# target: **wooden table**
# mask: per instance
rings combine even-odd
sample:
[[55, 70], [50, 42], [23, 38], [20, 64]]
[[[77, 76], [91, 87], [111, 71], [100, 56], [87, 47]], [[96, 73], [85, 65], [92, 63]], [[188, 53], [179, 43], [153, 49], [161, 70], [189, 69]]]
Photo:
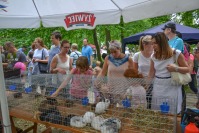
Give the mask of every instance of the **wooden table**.
[[[35, 118], [34, 114], [32, 113], [17, 109], [18, 108], [13, 108], [11, 109], [10, 110], [10, 115], [12, 127], [12, 131], [13, 133], [17, 133], [16, 130], [15, 125], [13, 121], [13, 117], [14, 117], [25, 120], [30, 121], [34, 123], [33, 126], [30, 127], [23, 131], [23, 133], [33, 130], [33, 133], [37, 133], [37, 126], [38, 124], [42, 124], [46, 126], [46, 130], [45, 130], [41, 133], [50, 133], [52, 132], [51, 127], [62, 129], [68, 131], [70, 131], [74, 133], [82, 133], [99, 132], [91, 128], [87, 129], [83, 128], [78, 128], [56, 124], [51, 123], [43, 121], [40, 120]], [[128, 133], [126, 132], [133, 133], [137, 133], [142, 132], [138, 130], [140, 129], [135, 129], [128, 125], [128, 120], [130, 123], [130, 119], [122, 118], [121, 113], [123, 109], [115, 111], [111, 110], [109, 110], [106, 114], [102, 115], [106, 118], [113, 116], [119, 118], [122, 122], [122, 128], [119, 133]], [[78, 104], [74, 106], [78, 109], [74, 110], [73, 108], [59, 107], [59, 110], [67, 113], [68, 114], [84, 115], [85, 112], [91, 109], [90, 106], [85, 106], [87, 107]], [[177, 131], [177, 133], [181, 133], [180, 120], [180, 118], [178, 118]]]
[[[13, 107], [9, 108], [11, 121], [12, 127], [12, 131], [13, 133], [17, 133], [16, 128], [14, 123], [13, 118], [14, 117], [28, 121], [30, 121], [34, 123], [33, 126], [30, 127], [23, 131], [23, 133], [33, 130], [33, 133], [37, 133], [37, 126], [38, 124], [42, 124], [46, 126], [46, 130], [43, 131], [43, 133], [50, 133], [52, 132], [51, 127], [62, 129], [68, 131], [70, 131], [74, 133], [94, 133], [99, 132], [88, 126], [85, 127], [87, 128], [77, 128], [69, 126], [62, 125], [50, 123], [48, 122], [42, 121], [36, 118], [34, 113], [30, 111], [28, 111], [22, 106], [31, 106], [27, 108], [30, 108], [35, 105], [31, 105], [31, 104], [35, 103], [30, 100], [31, 101], [25, 101], [28, 103], [26, 103], [23, 101], [16, 105]], [[141, 129], [135, 128], [130, 124], [128, 123], [132, 123], [132, 118], [124, 117], [124, 112], [128, 112], [128, 109], [112, 107], [110, 107], [108, 111], [102, 115], [104, 118], [115, 117], [120, 119], [122, 123], [122, 127], [119, 132], [120, 133], [139, 133]], [[58, 109], [61, 112], [62, 116], [66, 116], [70, 114], [81, 116], [85, 114], [85, 112], [89, 111], [93, 111], [93, 109], [90, 105], [86, 106], [81, 105], [81, 103], [76, 101], [73, 107], [60, 106], [59, 104]], [[180, 129], [180, 118], [178, 118], [177, 131], [177, 132], [181, 133]], [[23, 97], [30, 97], [26, 94], [23, 94]], [[174, 116], [167, 116], [169, 117], [174, 120]]]

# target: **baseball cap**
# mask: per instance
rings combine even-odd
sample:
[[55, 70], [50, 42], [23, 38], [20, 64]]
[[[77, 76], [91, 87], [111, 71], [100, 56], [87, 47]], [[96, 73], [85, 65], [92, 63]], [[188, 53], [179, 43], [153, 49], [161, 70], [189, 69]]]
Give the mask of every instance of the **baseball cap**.
[[166, 24], [165, 24], [163, 28], [161, 29], [164, 30], [167, 28], [170, 28], [176, 30], [176, 26], [175, 23], [171, 22], [170, 22]]

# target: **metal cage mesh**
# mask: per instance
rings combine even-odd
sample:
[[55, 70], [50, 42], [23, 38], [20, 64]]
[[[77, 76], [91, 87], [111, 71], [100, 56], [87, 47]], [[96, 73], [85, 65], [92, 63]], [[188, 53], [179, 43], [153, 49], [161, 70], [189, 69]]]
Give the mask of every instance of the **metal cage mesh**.
[[[6, 85], [9, 110], [13, 116], [21, 116], [40, 121], [44, 124], [47, 123], [62, 125], [66, 126], [68, 130], [75, 132], [77, 130], [83, 132], [100, 132], [104, 133], [108, 132], [113, 133], [119, 132], [123, 133], [132, 132], [162, 132], [167, 133], [175, 132], [176, 120], [176, 114], [171, 111], [176, 109], [176, 99], [167, 97], [167, 98], [160, 97], [154, 98], [158, 101], [161, 101], [162, 105], [156, 105], [156, 109], [148, 109], [147, 104], [146, 89], [152, 84], [153, 80], [145, 79], [115, 78], [109, 79], [106, 77], [97, 79], [92, 77], [70, 75], [71, 79], [68, 79], [68, 85], [64, 88], [62, 90], [57, 97], [50, 97], [60, 85], [60, 83], [58, 75], [50, 74], [43, 75], [36, 75], [29, 77], [10, 79], [6, 79]], [[81, 90], [77, 94], [71, 91], [71, 88]], [[74, 80], [75, 81], [80, 84], [73, 85]], [[168, 107], [169, 104], [169, 109], [163, 109]], [[84, 94], [86, 89], [86, 95]]]

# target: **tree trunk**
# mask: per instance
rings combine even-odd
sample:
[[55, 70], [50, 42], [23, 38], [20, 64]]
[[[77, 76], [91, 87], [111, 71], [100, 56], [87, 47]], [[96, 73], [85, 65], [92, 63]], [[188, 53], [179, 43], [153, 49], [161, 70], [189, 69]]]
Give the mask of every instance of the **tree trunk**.
[[110, 30], [107, 28], [105, 28], [106, 41], [107, 53], [109, 54], [110, 53], [109, 48], [109, 42], [111, 41], [111, 37]]
[[[124, 26], [123, 17], [121, 16], [120, 20], [121, 34], [121, 44], [124, 38]], [[122, 47], [122, 52], [124, 53], [125, 52], [125, 48], [123, 48], [123, 43], [121, 47]]]
[[97, 36], [96, 28], [93, 30], [93, 34], [94, 44], [96, 47], [97, 54], [97, 58], [101, 63], [102, 61], [100, 52], [100, 48], [98, 43]]

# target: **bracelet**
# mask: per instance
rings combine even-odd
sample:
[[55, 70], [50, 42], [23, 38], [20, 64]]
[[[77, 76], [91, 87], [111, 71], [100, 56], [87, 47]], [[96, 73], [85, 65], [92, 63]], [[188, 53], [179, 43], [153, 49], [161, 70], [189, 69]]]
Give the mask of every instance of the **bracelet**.
[[177, 66], [176, 68], [175, 66], [175, 70], [177, 73], [179, 68]]

